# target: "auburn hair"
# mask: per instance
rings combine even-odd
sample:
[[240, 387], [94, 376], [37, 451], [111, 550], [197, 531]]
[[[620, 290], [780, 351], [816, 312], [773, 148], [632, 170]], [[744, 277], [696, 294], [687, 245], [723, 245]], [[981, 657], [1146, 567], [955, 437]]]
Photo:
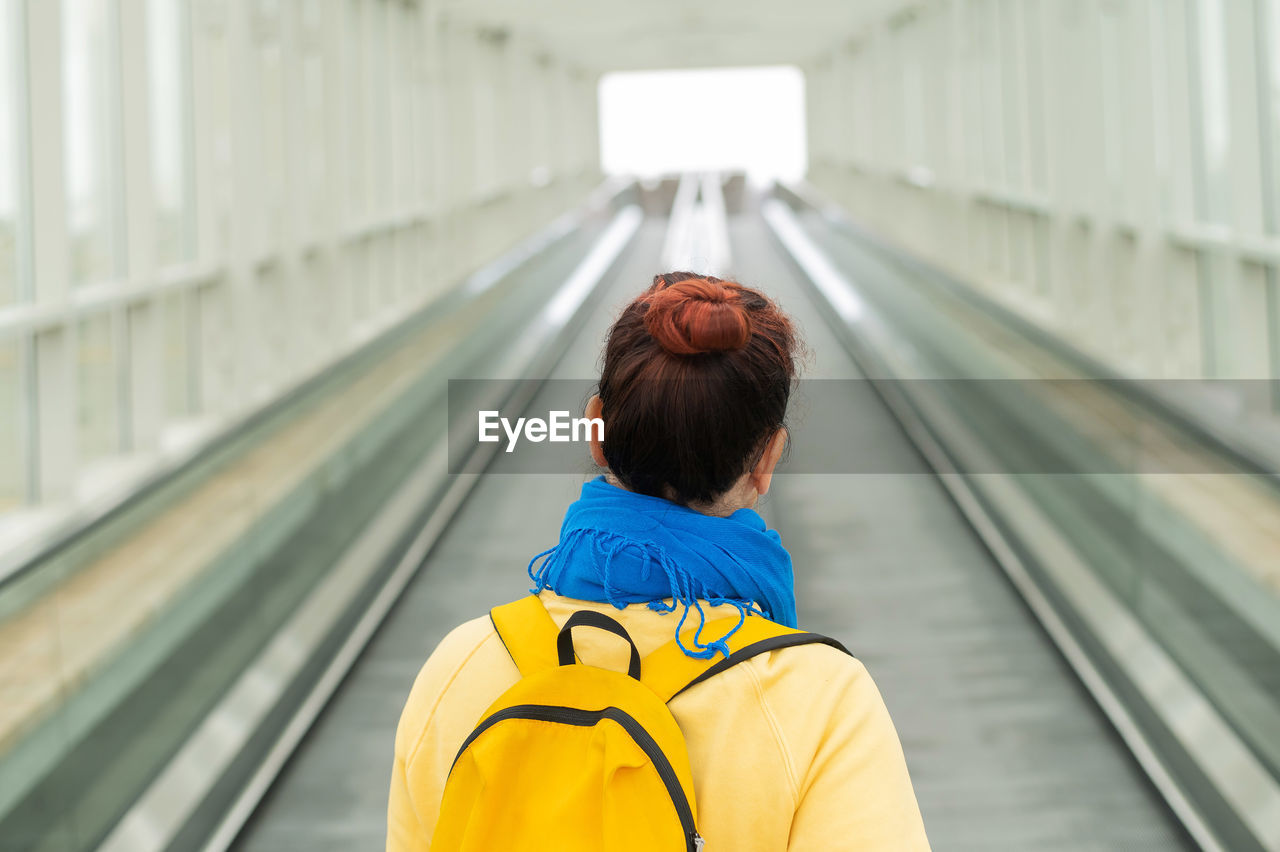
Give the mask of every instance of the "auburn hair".
[[603, 450], [609, 469], [627, 489], [686, 505], [712, 503], [755, 465], [775, 431], [784, 426], [787, 407], [796, 374], [797, 337], [791, 321], [766, 295], [740, 284], [685, 271], [655, 276], [652, 286], [626, 307], [609, 331], [599, 387], [605, 431]]

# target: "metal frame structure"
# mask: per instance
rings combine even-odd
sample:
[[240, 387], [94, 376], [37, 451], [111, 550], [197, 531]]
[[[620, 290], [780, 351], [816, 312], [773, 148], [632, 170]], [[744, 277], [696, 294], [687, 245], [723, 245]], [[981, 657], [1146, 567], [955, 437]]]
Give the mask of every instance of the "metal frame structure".
[[[17, 554], [100, 510], [403, 317], [582, 197], [598, 183], [594, 75], [556, 60], [529, 39], [450, 23], [430, 4], [398, 0], [0, 0], [0, 31], [15, 60], [0, 71], [0, 83], [22, 108], [13, 115], [13, 184], [18, 188], [14, 232], [12, 288], [0, 290], [0, 417], [13, 425], [0, 439], [0, 543]], [[68, 186], [84, 184], [83, 147], [99, 145], [92, 226], [101, 228], [115, 258], [76, 281], [75, 234]], [[94, 98], [73, 90], [85, 71], [69, 74], [63, 46], [71, 14], [89, 9], [101, 41], [102, 79], [94, 78]], [[68, 118], [104, 137], [72, 145]], [[173, 248], [174, 197], [189, 231]], [[182, 97], [160, 87], [173, 71]], [[88, 108], [101, 120], [86, 122], [75, 110]], [[181, 185], [172, 184], [175, 144]], [[154, 66], [161, 53], [179, 68]], [[157, 174], [165, 156], [170, 174]]]
[[891, 239], [984, 287], [991, 295], [1129, 374], [1144, 377], [1280, 379], [1280, 147], [1280, 46], [1280, 3], [1272, 0], [924, 0], [906, 5], [807, 66], [812, 181]]

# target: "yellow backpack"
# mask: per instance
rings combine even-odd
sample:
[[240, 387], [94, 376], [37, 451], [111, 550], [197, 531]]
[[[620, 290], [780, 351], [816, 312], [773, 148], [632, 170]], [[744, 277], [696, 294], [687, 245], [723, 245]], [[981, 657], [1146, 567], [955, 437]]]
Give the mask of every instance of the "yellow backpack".
[[[689, 658], [674, 640], [642, 659], [622, 624], [590, 609], [575, 612], [560, 630], [535, 595], [490, 611], [495, 627], [523, 678], [496, 700], [461, 746], [450, 772], [430, 848], [435, 852], [533, 852], [538, 849], [565, 852], [694, 852], [704, 847], [697, 829], [696, 802], [684, 736], [666, 705], [671, 698], [734, 665], [762, 653], [794, 645], [821, 643], [845, 650], [838, 642], [820, 635], [798, 631], [758, 617], [749, 617], [728, 641], [730, 655], [717, 661]], [[577, 627], [594, 627], [614, 633], [631, 644], [630, 662], [627, 674], [576, 662], [571, 631]], [[739, 621], [736, 616], [705, 625], [702, 636], [722, 637]], [[694, 629], [683, 635], [686, 646], [693, 647]]]

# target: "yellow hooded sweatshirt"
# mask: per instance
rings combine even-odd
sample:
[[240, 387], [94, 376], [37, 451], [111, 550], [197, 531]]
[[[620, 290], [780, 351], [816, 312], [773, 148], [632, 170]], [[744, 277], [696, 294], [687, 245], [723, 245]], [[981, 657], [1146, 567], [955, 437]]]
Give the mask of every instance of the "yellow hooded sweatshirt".
[[[861, 663], [829, 646], [806, 645], [769, 652], [738, 665], [675, 697], [669, 706], [686, 739], [697, 799], [698, 827], [709, 852], [913, 852], [930, 848], [896, 732], [876, 686]], [[428, 851], [447, 777], [457, 751], [488, 707], [520, 678], [516, 667], [486, 615], [461, 625], [444, 638], [418, 675], [399, 723], [390, 789], [387, 852]], [[558, 626], [580, 608], [604, 612], [622, 623], [644, 656], [674, 637], [680, 613], [660, 613], [636, 603], [619, 612], [613, 605], [562, 598], [548, 591], [539, 596]], [[603, 631], [578, 630], [574, 638], [582, 661], [625, 671], [628, 650], [623, 642]], [[703, 603], [709, 621], [739, 614], [733, 606], [710, 607]]]

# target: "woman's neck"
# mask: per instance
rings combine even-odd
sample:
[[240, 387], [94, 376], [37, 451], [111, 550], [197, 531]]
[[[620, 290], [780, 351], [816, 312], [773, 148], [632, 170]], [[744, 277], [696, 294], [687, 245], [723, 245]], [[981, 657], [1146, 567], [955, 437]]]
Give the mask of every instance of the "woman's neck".
[[[689, 508], [702, 514], [718, 517], [727, 517], [742, 508], [754, 508], [759, 496], [751, 485], [749, 477], [744, 475], [731, 488], [712, 503], [696, 503], [684, 504]], [[607, 482], [623, 490], [631, 491], [610, 471], [606, 471], [605, 476]], [[669, 492], [660, 496], [672, 502], [679, 502], [673, 500]]]

